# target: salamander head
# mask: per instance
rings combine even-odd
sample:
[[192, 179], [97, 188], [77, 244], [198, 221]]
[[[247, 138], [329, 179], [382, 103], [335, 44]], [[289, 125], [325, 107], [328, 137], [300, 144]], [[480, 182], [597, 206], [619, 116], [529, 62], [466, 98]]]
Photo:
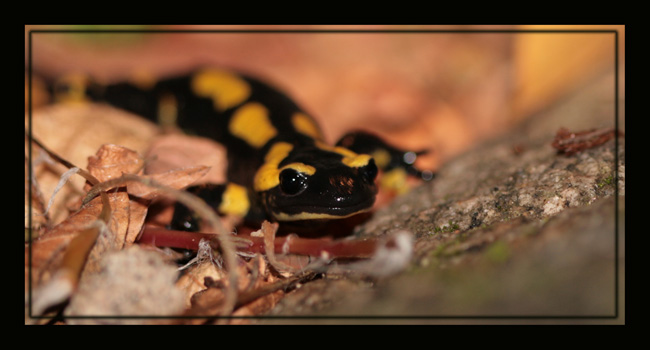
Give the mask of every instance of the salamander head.
[[340, 219], [367, 211], [374, 205], [377, 188], [374, 182], [378, 171], [374, 161], [369, 155], [355, 153], [339, 147], [331, 147], [320, 144], [310, 147], [294, 149], [291, 144], [280, 142], [272, 146], [267, 155], [266, 162], [258, 171], [255, 178], [255, 189], [260, 195], [269, 214], [279, 221], [313, 220], [324, 219]]

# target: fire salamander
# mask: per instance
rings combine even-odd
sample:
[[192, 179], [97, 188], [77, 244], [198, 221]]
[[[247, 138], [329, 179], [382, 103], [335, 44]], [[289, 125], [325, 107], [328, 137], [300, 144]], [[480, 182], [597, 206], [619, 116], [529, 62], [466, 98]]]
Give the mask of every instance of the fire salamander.
[[[172, 119], [177, 126], [189, 133], [214, 139], [226, 146], [229, 160], [227, 173], [228, 183], [222, 184], [195, 186], [188, 189], [198, 195], [222, 214], [231, 214], [256, 222], [266, 219], [280, 222], [346, 218], [369, 210], [373, 205], [377, 191], [375, 180], [379, 167], [388, 174], [423, 176], [422, 172], [413, 166], [416, 154], [392, 147], [370, 134], [359, 132], [348, 133], [334, 147], [325, 143], [320, 128], [308, 114], [284, 94], [256, 79], [228, 71], [215, 69], [200, 69], [188, 75], [170, 78], [149, 84], [122, 83], [104, 86], [86, 81], [82, 84], [62, 83], [55, 91], [55, 96], [91, 98], [139, 114], [151, 120]], [[175, 208], [172, 228], [192, 231], [198, 230], [198, 219], [186, 208], [180, 205]]]

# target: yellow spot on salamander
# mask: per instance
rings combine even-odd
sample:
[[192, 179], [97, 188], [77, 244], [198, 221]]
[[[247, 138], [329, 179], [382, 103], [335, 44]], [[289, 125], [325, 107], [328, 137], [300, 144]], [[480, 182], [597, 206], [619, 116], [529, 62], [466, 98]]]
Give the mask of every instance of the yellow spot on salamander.
[[289, 168], [293, 169], [301, 173], [308, 175], [312, 175], [316, 172], [316, 168], [312, 166], [302, 163], [297, 162], [295, 163], [291, 163], [286, 165], [278, 170], [278, 174], [283, 170]]
[[164, 127], [172, 127], [176, 125], [177, 118], [178, 114], [178, 104], [176, 99], [174, 95], [170, 94], [164, 94], [159, 98], [158, 105], [158, 113], [157, 118], [160, 125]]
[[246, 189], [243, 186], [232, 183], [227, 185], [227, 186], [222, 196], [222, 201], [218, 208], [219, 212], [226, 214], [230, 214], [241, 217], [244, 217], [250, 208], [250, 204]]
[[266, 144], [270, 139], [277, 135], [277, 131], [268, 118], [269, 111], [261, 104], [256, 102], [251, 102], [242, 106], [235, 111], [229, 123], [229, 131], [234, 135], [242, 139], [255, 148], [260, 148]]
[[385, 172], [381, 178], [380, 182], [380, 186], [385, 189], [392, 190], [398, 194], [402, 194], [407, 193], [409, 189], [407, 185], [407, 175], [406, 171], [402, 168], [396, 168], [389, 171]]
[[90, 83], [90, 81], [86, 75], [80, 74], [70, 74], [61, 78], [56, 84], [55, 94], [54, 98], [57, 103], [79, 103], [88, 102], [87, 90]]
[[386, 150], [382, 149], [378, 149], [372, 153], [372, 157], [373, 157], [377, 166], [382, 169], [386, 168], [390, 162], [391, 158], [390, 154]]
[[287, 157], [293, 148], [293, 145], [286, 142], [279, 142], [274, 144], [265, 156], [265, 162], [258, 170], [254, 178], [254, 189], [259, 192], [268, 190], [278, 185], [279, 184], [278, 169], [279, 164], [283, 159]]
[[342, 162], [349, 167], [357, 168], [362, 167], [368, 165], [369, 161], [373, 158], [369, 155], [365, 154], [360, 154], [353, 157], [343, 157]]
[[314, 142], [318, 148], [331, 152], [337, 153], [343, 156], [342, 161], [346, 166], [351, 167], [362, 167], [368, 164], [368, 163], [372, 157], [366, 154], [358, 154], [346, 148], [338, 146], [334, 147], [319, 141]]
[[311, 137], [317, 140], [322, 140], [321, 131], [317, 125], [310, 117], [305, 114], [300, 112], [297, 112], [293, 114], [291, 121], [294, 127], [297, 131], [303, 134]]
[[192, 91], [198, 95], [203, 97], [212, 98], [216, 109], [222, 111], [238, 105], [245, 101], [250, 95], [251, 89], [248, 83], [236, 74], [220, 70], [213, 69], [202, 71], [196, 74], [192, 80]]
[[279, 185], [279, 175], [282, 170], [290, 168], [307, 175], [312, 175], [317, 171], [314, 167], [306, 164], [297, 162], [288, 164], [279, 169], [279, 165], [289, 154], [294, 146], [286, 142], [279, 142], [274, 144], [265, 156], [265, 162], [258, 170], [254, 178], [254, 189], [259, 192], [265, 191]]

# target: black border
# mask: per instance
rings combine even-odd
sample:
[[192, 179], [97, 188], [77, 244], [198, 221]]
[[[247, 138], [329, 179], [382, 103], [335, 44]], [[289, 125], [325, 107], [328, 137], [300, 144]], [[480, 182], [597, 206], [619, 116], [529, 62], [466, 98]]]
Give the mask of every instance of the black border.
[[[323, 33], [328, 34], [361, 33], [378, 34], [397, 33], [414, 34], [453, 33], [457, 34], [480, 33], [494, 34], [549, 33], [557, 34], [561, 33], [574, 34], [579, 33], [614, 34], [614, 104], [615, 108], [614, 117], [615, 130], [619, 131], [619, 63], [619, 54], [620, 46], [618, 29], [490, 29], [484, 28], [464, 29], [318, 29], [180, 29], [48, 29], [28, 29], [28, 53], [27, 57], [28, 85], [28, 129], [26, 133], [31, 137], [32, 119], [32, 34], [94, 33], [149, 33], [154, 34], [207, 33], [250, 34], [254, 33], [273, 34], [312, 34]], [[524, 316], [490, 315], [469, 316], [465, 315], [442, 315], [432, 316], [416, 315], [412, 316], [402, 315], [393, 316], [381, 315], [346, 315], [336, 316], [324, 315], [302, 316], [206, 316], [202, 317], [192, 316], [65, 316], [66, 319], [273, 319], [296, 320], [324, 319], [333, 320], [428, 320], [432, 321], [439, 320], [618, 320], [620, 315], [619, 294], [620, 285], [619, 266], [619, 213], [618, 160], [619, 139], [615, 137], [614, 173], [615, 195], [614, 268], [614, 315], [574, 316], [569, 315], [561, 316], [533, 315]], [[29, 289], [28, 293], [29, 313], [25, 316], [33, 319], [42, 319], [51, 320], [59, 316], [36, 316], [32, 314], [32, 282], [31, 256], [32, 252], [31, 237], [32, 233], [31, 190], [30, 185], [28, 200], [29, 213], [28, 218], [29, 240], [28, 244], [29, 264], [28, 280]], [[30, 158], [27, 177], [32, 178], [32, 166]], [[32, 154], [32, 144], [28, 143], [29, 158]], [[624, 324], [625, 320], [621, 318], [620, 323]]]

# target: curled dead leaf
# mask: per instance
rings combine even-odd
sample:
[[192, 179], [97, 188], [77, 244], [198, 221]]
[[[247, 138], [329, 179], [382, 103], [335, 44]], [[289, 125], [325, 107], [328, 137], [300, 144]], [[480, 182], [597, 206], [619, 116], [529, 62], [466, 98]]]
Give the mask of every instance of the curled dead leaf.
[[139, 174], [144, 166], [144, 160], [137, 152], [122, 146], [111, 144], [103, 144], [96, 153], [88, 158], [88, 171], [100, 181], [103, 182], [120, 176], [125, 173], [132, 174]]

